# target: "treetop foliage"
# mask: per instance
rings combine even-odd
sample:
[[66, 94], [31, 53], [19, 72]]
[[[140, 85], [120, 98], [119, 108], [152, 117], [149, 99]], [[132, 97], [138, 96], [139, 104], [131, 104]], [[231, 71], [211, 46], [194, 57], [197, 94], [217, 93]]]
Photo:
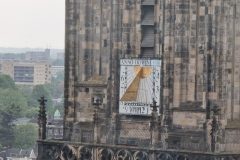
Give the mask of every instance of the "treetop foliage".
[[15, 83], [13, 79], [8, 75], [0, 74], [0, 88], [5, 89], [16, 89]]

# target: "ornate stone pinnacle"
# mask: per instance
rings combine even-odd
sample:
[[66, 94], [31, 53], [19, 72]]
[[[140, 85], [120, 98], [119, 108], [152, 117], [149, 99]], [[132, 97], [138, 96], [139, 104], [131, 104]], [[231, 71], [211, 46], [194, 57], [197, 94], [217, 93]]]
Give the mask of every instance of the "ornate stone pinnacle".
[[101, 103], [101, 100], [98, 98], [97, 97], [96, 104], [98, 107]]
[[153, 112], [157, 112], [157, 103], [155, 99], [153, 97], [153, 102], [151, 106], [153, 110]]
[[46, 125], [47, 121], [46, 112], [46, 104], [47, 100], [43, 97], [45, 96], [43, 96], [38, 100], [40, 105], [39, 108], [40, 108], [38, 116], [39, 133], [39, 139], [43, 140], [46, 139]]
[[39, 100], [38, 100], [40, 105], [43, 106], [45, 106], [47, 101], [43, 95]]
[[96, 107], [94, 110], [93, 118], [94, 124], [97, 124], [98, 118], [98, 112], [97, 114], [98, 110]]
[[211, 139], [211, 150], [212, 152], [216, 152], [217, 151], [217, 147], [216, 146], [219, 142], [219, 132], [221, 129], [220, 125], [221, 126], [219, 119], [217, 118], [221, 109], [220, 110], [219, 106], [215, 105], [217, 106], [215, 106], [212, 108], [213, 114], [211, 126], [211, 133], [210, 131]]
[[219, 106], [215, 105], [216, 106], [213, 106], [212, 110], [214, 115], [218, 115], [221, 109], [220, 110]]

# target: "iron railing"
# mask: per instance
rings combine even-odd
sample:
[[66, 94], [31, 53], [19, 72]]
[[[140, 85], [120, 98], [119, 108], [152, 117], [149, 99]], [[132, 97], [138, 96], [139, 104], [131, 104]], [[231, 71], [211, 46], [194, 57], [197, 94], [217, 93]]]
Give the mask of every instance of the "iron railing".
[[38, 143], [38, 160], [240, 160], [240, 154], [228, 153], [217, 153], [203, 152], [180, 150], [169, 149], [165, 150], [161, 149], [152, 147], [137, 147], [121, 145], [97, 144], [82, 143], [63, 141], [53, 141], [40, 140]]

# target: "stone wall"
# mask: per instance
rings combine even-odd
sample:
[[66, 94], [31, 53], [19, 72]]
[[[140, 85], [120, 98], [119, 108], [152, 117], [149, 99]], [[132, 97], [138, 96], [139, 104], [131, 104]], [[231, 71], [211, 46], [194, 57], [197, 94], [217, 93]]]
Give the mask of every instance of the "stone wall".
[[[160, 129], [165, 122], [173, 136], [184, 137], [184, 133], [173, 129], [181, 127], [190, 134], [197, 128], [206, 133], [198, 135], [200, 140], [210, 136], [210, 125], [213, 114], [210, 110], [216, 104], [221, 110], [218, 118], [222, 123], [223, 130], [232, 120], [240, 121], [239, 79], [240, 75], [239, 68], [239, 55], [238, 50], [240, 43], [239, 14], [240, 2], [233, 0], [144, 0], [66, 0], [66, 37], [65, 108], [64, 135], [65, 140], [83, 141], [76, 135], [86, 128], [93, 136], [94, 126], [94, 114], [95, 108], [92, 99], [99, 97], [102, 101], [98, 114], [98, 129], [101, 141], [115, 144], [119, 142], [120, 135], [127, 130], [134, 134], [143, 133], [146, 137], [149, 133], [145, 132], [146, 124], [150, 124], [151, 117], [118, 115], [119, 85], [119, 58], [146, 57], [162, 59], [162, 88], [159, 121]], [[149, 41], [153, 40], [153, 44], [143, 43], [146, 36]], [[192, 103], [190, 109], [183, 106], [187, 103]], [[180, 108], [182, 112], [175, 112], [175, 108]], [[138, 123], [140, 119], [145, 123]], [[150, 20], [153, 15], [153, 22]], [[198, 106], [196, 102], [201, 102]]]
[[182, 150], [172, 150], [166, 151], [160, 150], [153, 148], [141, 148], [128, 146], [128, 147], [120, 145], [118, 146], [89, 144], [87, 143], [70, 143], [66, 142], [48, 141], [49, 142], [43, 141], [39, 141], [38, 153], [43, 153], [45, 154], [39, 154], [38, 159], [39, 160], [73, 159], [84, 160], [113, 160], [111, 159], [118, 160], [135, 160], [139, 159], [144, 160], [239, 160], [240, 156], [239, 154], [218, 154], [220, 153], [215, 154], [204, 152], [190, 152]]

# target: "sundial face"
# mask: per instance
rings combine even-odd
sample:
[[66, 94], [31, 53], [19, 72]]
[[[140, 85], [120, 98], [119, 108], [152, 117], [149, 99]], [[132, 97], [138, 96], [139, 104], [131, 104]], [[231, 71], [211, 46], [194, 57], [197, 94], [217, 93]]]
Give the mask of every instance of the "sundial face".
[[151, 113], [150, 105], [152, 104], [154, 98], [159, 106], [160, 100], [160, 79], [161, 61], [158, 59], [121, 59], [120, 64], [120, 85], [119, 108], [119, 114], [140, 115], [150, 115]]

